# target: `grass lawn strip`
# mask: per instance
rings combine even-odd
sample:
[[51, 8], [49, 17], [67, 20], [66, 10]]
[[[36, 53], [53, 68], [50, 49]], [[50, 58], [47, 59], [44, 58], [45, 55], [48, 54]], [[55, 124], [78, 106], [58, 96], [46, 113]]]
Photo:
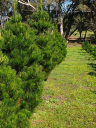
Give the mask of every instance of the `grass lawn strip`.
[[67, 48], [68, 53], [66, 59], [52, 71], [47, 81], [44, 83], [45, 85], [42, 97], [43, 98], [43, 102], [38, 106], [32, 116], [32, 119], [30, 120], [32, 124], [32, 128], [81, 128], [96, 128], [96, 70], [96, 61], [91, 57], [85, 51], [80, 48], [82, 47], [73, 47], [71, 48]]

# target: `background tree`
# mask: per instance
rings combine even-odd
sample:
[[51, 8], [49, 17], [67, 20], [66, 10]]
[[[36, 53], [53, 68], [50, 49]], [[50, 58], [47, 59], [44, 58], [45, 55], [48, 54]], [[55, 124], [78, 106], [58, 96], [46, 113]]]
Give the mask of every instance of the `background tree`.
[[[77, 28], [78, 32], [79, 30], [80, 36], [80, 42], [81, 40], [81, 35], [82, 31], [87, 31], [85, 33], [86, 35], [86, 33], [89, 28], [89, 24], [87, 23], [89, 23], [89, 19], [88, 12], [90, 12], [90, 9], [87, 7], [89, 6], [83, 5], [81, 2], [76, 8], [74, 12], [75, 12], [74, 20], [74, 24], [75, 28]], [[85, 36], [84, 39], [86, 36], [85, 34]], [[75, 30], [76, 30], [76, 29], [75, 29]]]
[[90, 7], [92, 13], [91, 14], [91, 20], [90, 25], [91, 23], [91, 29], [93, 30], [95, 37], [96, 40], [96, 1], [94, 0], [90, 3], [92, 4], [88, 6]]
[[[63, 0], [57, 0], [51, 1], [53, 0], [48, 0], [46, 1], [42, 1], [42, 6], [45, 11], [47, 11], [50, 17], [51, 19], [52, 17], [52, 22], [54, 22], [54, 18], [57, 18], [57, 22], [59, 18], [60, 24], [60, 32], [63, 37], [63, 16], [62, 18], [63, 14], [62, 16], [64, 10], [64, 6], [63, 7], [62, 9], [62, 4], [65, 5], [64, 4], [65, 0], [61, 1]], [[27, 2], [26, 4], [23, 5], [20, 1], [19, 4], [19, 11], [21, 14], [24, 20], [26, 20], [30, 17], [29, 16], [34, 10], [31, 9], [33, 8], [30, 8], [28, 4], [27, 4], [29, 1], [31, 5], [32, 4], [33, 7], [37, 8], [38, 5], [40, 5], [40, 1], [34, 1], [30, 0], [30, 1], [25, 0], [25, 2]]]
[[[69, 35], [70, 36], [78, 29], [80, 33], [80, 36], [83, 29], [81, 26], [84, 26], [85, 32], [86, 30], [85, 35], [86, 38], [86, 33], [88, 29], [89, 29], [93, 30], [91, 28], [93, 25], [95, 29], [95, 22], [92, 21], [95, 21], [95, 10], [92, 8], [94, 8], [93, 5], [95, 5], [96, 2], [93, 0], [94, 1], [88, 0], [82, 0], [78, 1], [74, 0], [70, 0], [71, 2], [70, 6], [68, 6], [67, 12], [69, 13], [65, 13], [63, 21], [64, 27], [65, 38], [67, 39]], [[74, 26], [75, 26], [73, 30], [74, 31], [70, 31], [74, 24]]]
[[0, 0], [0, 16], [1, 18], [0, 19], [1, 27], [3, 27], [3, 22], [4, 24], [3, 18], [5, 21], [8, 17], [5, 16], [10, 16], [11, 15], [11, 11], [10, 13], [9, 9], [12, 5], [11, 0]]
[[[75, 13], [74, 12], [75, 8], [79, 5], [80, 1], [78, 1], [72, 0], [74, 1], [70, 0], [71, 3], [68, 7], [63, 19], [64, 28], [65, 34], [65, 38], [67, 39], [70, 33], [71, 27], [74, 21]], [[68, 27], [65, 27], [66, 26]]]

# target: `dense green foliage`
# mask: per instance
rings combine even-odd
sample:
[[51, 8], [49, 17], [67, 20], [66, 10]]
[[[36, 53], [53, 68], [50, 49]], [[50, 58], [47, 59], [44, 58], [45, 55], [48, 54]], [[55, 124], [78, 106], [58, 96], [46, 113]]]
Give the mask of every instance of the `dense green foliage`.
[[92, 46], [91, 42], [90, 44], [86, 39], [86, 41], [82, 43], [82, 47], [85, 51], [91, 55], [96, 59], [96, 46]]
[[35, 14], [33, 13], [32, 17], [33, 18], [28, 21], [29, 25], [26, 23], [21, 23], [22, 16], [18, 15], [14, 15], [5, 25], [5, 29], [2, 29], [1, 33], [0, 44], [0, 127], [11, 128], [21, 128], [30, 127], [29, 122], [27, 119], [29, 119], [31, 115], [31, 112], [33, 112], [35, 107], [42, 101], [41, 97], [43, 88], [43, 84], [42, 82], [46, 79], [47, 79], [49, 74], [55, 66], [63, 61], [66, 56], [67, 51], [66, 50], [66, 40], [56, 31], [55, 30], [52, 34], [51, 32], [54, 26], [50, 23], [48, 14], [43, 11], [39, 8], [37, 12]]
[[[16, 75], [16, 71], [11, 68], [11, 66], [7, 66], [8, 62], [9, 61], [7, 56], [2, 53], [2, 51], [0, 51], [0, 127], [3, 128], [3, 127], [6, 128], [11, 128], [20, 127], [21, 124], [22, 127], [26, 127], [30, 125], [29, 124], [28, 120], [25, 120], [31, 116], [30, 110], [29, 112], [27, 109], [22, 109], [21, 111], [20, 106], [20, 100], [24, 94], [24, 92], [21, 86], [22, 86], [22, 82], [21, 78], [20, 78]], [[1, 39], [0, 42], [1, 44]]]
[[44, 11], [40, 11], [43, 9], [39, 7], [40, 9], [30, 17], [32, 18], [28, 20], [28, 22], [29, 26], [35, 28], [33, 29], [37, 30], [37, 39], [35, 40], [36, 44], [39, 48], [42, 54], [43, 58], [42, 60], [41, 58], [39, 63], [43, 66], [43, 70], [47, 73], [46, 76], [47, 78], [47, 76], [50, 72], [56, 65], [57, 64], [61, 63], [63, 58], [64, 58], [65, 55], [66, 57], [66, 43], [65, 45], [66, 40], [65, 39], [61, 37], [60, 33], [56, 32], [58, 31], [56, 30], [53, 32], [54, 27], [49, 20], [49, 15]]
[[39, 33], [43, 32], [49, 29], [50, 30], [51, 29], [52, 31], [54, 27], [52, 23], [51, 25], [51, 21], [49, 21], [49, 15], [44, 11], [42, 11], [42, 9], [39, 5], [38, 10], [38, 11], [33, 13], [31, 16], [31, 19], [28, 20], [28, 25], [29, 23], [30, 27], [34, 27], [33, 28], [38, 30], [38, 34]]

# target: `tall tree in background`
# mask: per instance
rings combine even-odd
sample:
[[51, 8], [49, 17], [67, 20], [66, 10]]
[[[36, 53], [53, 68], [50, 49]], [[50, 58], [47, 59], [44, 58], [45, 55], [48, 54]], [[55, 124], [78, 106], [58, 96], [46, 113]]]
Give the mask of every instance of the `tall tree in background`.
[[2, 28], [3, 26], [3, 18], [5, 21], [8, 17], [5, 16], [10, 16], [11, 15], [11, 11], [10, 13], [9, 9], [12, 5], [12, 4], [11, 0], [0, 0], [0, 23]]
[[63, 17], [65, 9], [64, 2], [65, 4], [66, 0], [57, 0], [51, 1], [51, 0], [47, 2], [49, 2], [47, 6], [48, 7], [47, 10], [49, 11], [47, 11], [52, 19], [53, 22], [56, 21], [58, 22], [59, 19], [59, 25], [60, 23], [59, 28], [60, 26], [59, 30], [62, 36], [63, 36]]
[[[42, 4], [42, 6], [45, 11], [47, 11], [50, 17], [50, 19], [51, 17], [53, 22], [54, 22], [54, 18], [55, 18], [59, 19], [60, 23], [60, 32], [63, 37], [63, 14], [62, 16], [64, 8], [63, 10], [62, 8], [62, 3], [66, 2], [64, 1], [66, 0], [53, 0], [55, 1], [50, 0], [44, 1], [44, 0], [41, 2]], [[23, 5], [20, 3], [19, 4], [19, 10], [22, 15], [24, 18], [25, 21], [27, 17], [28, 19], [28, 15], [33, 12], [32, 8], [29, 8], [31, 7], [27, 4]], [[40, 2], [39, 0], [38, 1], [34, 1], [30, 0], [31, 1], [25, 0], [25, 2], [32, 4], [33, 7], [36, 8], [37, 8], [38, 5], [40, 5]]]
[[91, 4], [92, 5], [89, 5], [90, 8], [92, 13], [91, 14], [91, 29], [93, 30], [95, 37], [96, 40], [96, 1], [94, 0], [93, 0]]
[[62, 4], [62, 0], [59, 0], [59, 10], [60, 22], [60, 31], [62, 37], [63, 35], [63, 23], [62, 10], [61, 6]]
[[86, 37], [86, 33], [89, 28], [89, 21], [90, 19], [89, 14], [90, 10], [89, 7], [81, 3], [76, 7], [74, 13], [75, 11], [74, 21], [74, 25], [76, 29], [75, 30], [77, 29], [79, 31], [80, 35], [80, 42], [81, 40], [81, 34], [84, 29], [85, 33], [85, 37]]
[[[32, 2], [31, 0], [23, 0], [25, 1], [20, 0], [22, 1], [18, 1], [18, 11], [22, 16], [22, 20], [25, 21], [27, 20], [34, 11], [36, 11], [36, 7]], [[36, 4], [37, 6], [37, 3]]]
[[[59, 18], [60, 24], [60, 32], [63, 37], [63, 23], [62, 10], [65, 10], [63, 9], [62, 8], [62, 3], [66, 2], [64, 1], [66, 0], [48, 0], [46, 1], [44, 0], [41, 2], [42, 4], [43, 9], [47, 11], [50, 17], [50, 19], [51, 17], [53, 22], [54, 22], [54, 18], [56, 19], [57, 17], [57, 22]], [[40, 6], [40, 0], [23, 0], [23, 1], [21, 0], [16, 2], [18, 2], [18, 10], [19, 12], [22, 16], [22, 20], [25, 21], [28, 19], [29, 19], [30, 15], [35, 11], [38, 6], [39, 4]], [[9, 0], [11, 1], [13, 0]]]
[[66, 40], [70, 34], [71, 27], [74, 22], [75, 12], [74, 13], [75, 8], [79, 5], [80, 1], [74, 0], [70, 0], [71, 3], [68, 7], [63, 19], [64, 26], [65, 36]]
[[[89, 28], [92, 30], [92, 27], [95, 34], [96, 24], [96, 2], [95, 0], [91, 1], [93, 0], [70, 0], [71, 4], [69, 5], [65, 14], [64, 15], [63, 21], [64, 27], [63, 26], [64, 30], [64, 34], [66, 39], [68, 39], [69, 35], [70, 36], [78, 29], [80, 33], [80, 38], [81, 36], [81, 34], [83, 29], [83, 27], [82, 29], [83, 25], [86, 32], [85, 31], [85, 36], [86, 38], [86, 33]], [[73, 25], [75, 26], [73, 30], [71, 32], [71, 28], [73, 27]]]

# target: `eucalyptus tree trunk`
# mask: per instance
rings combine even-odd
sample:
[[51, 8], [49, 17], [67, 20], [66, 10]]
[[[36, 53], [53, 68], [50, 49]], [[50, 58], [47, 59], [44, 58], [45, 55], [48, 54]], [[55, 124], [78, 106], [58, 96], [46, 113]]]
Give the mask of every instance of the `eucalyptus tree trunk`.
[[80, 23], [79, 30], [80, 37], [80, 41], [81, 43], [81, 38], [82, 30], [81, 25]]
[[86, 29], [83, 41], [85, 41], [87, 32], [87, 31]]
[[62, 37], [63, 35], [63, 18], [61, 14], [60, 19], [60, 31]]
[[59, 0], [59, 4], [60, 16], [60, 31], [62, 37], [63, 35], [63, 20], [62, 13], [61, 4], [61, 0]]
[[30, 1], [28, 0], [29, 5], [30, 3]]

